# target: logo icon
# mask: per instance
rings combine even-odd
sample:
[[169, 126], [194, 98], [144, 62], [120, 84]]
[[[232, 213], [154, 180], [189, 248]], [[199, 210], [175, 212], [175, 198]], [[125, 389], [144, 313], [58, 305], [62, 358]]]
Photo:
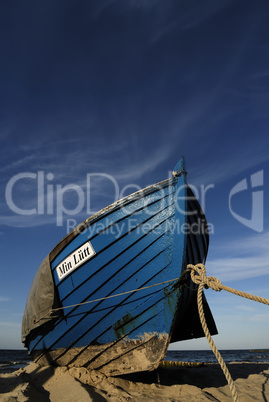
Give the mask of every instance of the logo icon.
[[258, 232], [263, 232], [264, 202], [264, 191], [255, 189], [264, 185], [263, 176], [263, 169], [251, 175], [250, 178], [251, 189], [253, 189], [251, 195], [252, 206], [251, 211], [251, 218], [249, 219], [240, 215], [232, 210], [231, 204], [231, 200], [233, 196], [244, 191], [248, 191], [248, 186], [247, 179], [244, 179], [235, 185], [230, 192], [229, 197], [229, 209], [233, 217], [241, 223], [246, 226]]

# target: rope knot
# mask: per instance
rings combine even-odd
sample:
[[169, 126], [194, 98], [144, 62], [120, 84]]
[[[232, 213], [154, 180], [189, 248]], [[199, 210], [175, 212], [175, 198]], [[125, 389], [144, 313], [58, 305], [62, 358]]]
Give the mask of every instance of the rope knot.
[[231, 376], [227, 367], [223, 359], [217, 349], [213, 341], [207, 326], [206, 320], [204, 312], [203, 301], [202, 294], [203, 296], [203, 287], [209, 287], [216, 291], [225, 290], [229, 292], [264, 304], [269, 305], [269, 299], [264, 298], [252, 295], [248, 293], [242, 292], [227, 286], [223, 285], [217, 278], [213, 277], [206, 277], [206, 270], [204, 265], [200, 263], [195, 265], [189, 264], [188, 263], [187, 268], [183, 273], [185, 276], [186, 271], [190, 271], [191, 278], [194, 283], [198, 285], [197, 294], [197, 302], [199, 315], [202, 327], [205, 335], [208, 341], [210, 346], [216, 357], [221, 366], [229, 385], [233, 398], [235, 402], [239, 401], [236, 389]]
[[194, 283], [198, 285], [202, 284], [205, 288], [209, 288], [209, 287], [216, 291], [220, 291], [222, 289], [220, 280], [216, 278], [211, 276], [209, 277], [206, 276], [206, 269], [204, 265], [200, 263], [195, 265], [189, 264], [187, 265], [187, 269], [191, 271], [191, 278]]
[[207, 286], [216, 291], [221, 291], [222, 289], [222, 284], [220, 280], [215, 277], [209, 276], [211, 277], [207, 277]]

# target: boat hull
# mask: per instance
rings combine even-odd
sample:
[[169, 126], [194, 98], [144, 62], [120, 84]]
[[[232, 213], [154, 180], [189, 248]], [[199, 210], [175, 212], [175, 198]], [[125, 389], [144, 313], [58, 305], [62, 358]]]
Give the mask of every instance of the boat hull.
[[[33, 352], [33, 358], [39, 365], [46, 365], [55, 364], [56, 360], [59, 366], [78, 367], [84, 367], [91, 370], [97, 370], [108, 376], [113, 376], [142, 371], [150, 371], [158, 368], [159, 362], [164, 359], [169, 342], [168, 336], [153, 333], [149, 335], [145, 334], [143, 339], [116, 343], [112, 343], [107, 345], [92, 345], [85, 347], [77, 348], [73, 348], [67, 351], [64, 349], [56, 349], [45, 354], [41, 352]], [[57, 358], [60, 354], [61, 358]]]
[[[181, 171], [176, 170], [174, 177], [140, 191], [113, 204], [88, 219], [59, 243], [48, 256], [38, 275], [39, 279], [46, 266], [46, 279], [50, 276], [48, 288], [53, 283], [54, 294], [50, 297], [50, 301], [34, 308], [35, 313], [33, 318], [33, 306], [36, 302], [36, 296], [42, 286], [39, 280], [33, 285], [28, 298], [23, 324], [23, 340], [35, 361], [41, 364], [50, 364], [70, 366], [82, 366], [100, 371], [107, 375], [118, 375], [138, 371], [153, 370], [165, 356], [170, 340], [189, 339], [203, 335], [197, 319], [191, 320], [186, 316], [186, 312], [192, 316], [193, 301], [196, 296], [196, 285], [190, 283], [189, 278], [179, 281], [181, 274], [185, 269], [188, 262], [204, 262], [208, 245], [208, 234], [193, 235], [190, 231], [187, 236], [183, 229], [189, 223], [198, 221], [204, 215], [200, 210], [196, 212], [196, 218], [186, 212], [198, 204], [189, 203], [183, 162], [180, 162]], [[209, 310], [208, 314], [213, 334], [216, 329]], [[191, 323], [186, 326], [183, 321]], [[42, 294], [39, 299], [45, 299]]]

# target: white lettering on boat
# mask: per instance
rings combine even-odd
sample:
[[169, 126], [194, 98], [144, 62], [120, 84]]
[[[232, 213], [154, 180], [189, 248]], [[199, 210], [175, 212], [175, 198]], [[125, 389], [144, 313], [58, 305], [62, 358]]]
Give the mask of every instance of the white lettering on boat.
[[90, 242], [87, 242], [81, 246], [73, 252], [67, 257], [57, 265], [56, 270], [59, 280], [61, 280], [68, 275], [74, 270], [78, 268], [79, 266], [83, 264], [95, 255], [95, 252]]

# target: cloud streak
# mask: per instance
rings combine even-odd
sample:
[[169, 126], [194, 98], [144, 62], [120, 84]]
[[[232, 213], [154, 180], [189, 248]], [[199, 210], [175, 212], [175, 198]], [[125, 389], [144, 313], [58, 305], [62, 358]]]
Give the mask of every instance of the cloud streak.
[[7, 302], [11, 300], [10, 298], [6, 297], [1, 297], [0, 295], [0, 302]]
[[[156, 169], [169, 158], [174, 146], [168, 142], [161, 148], [152, 148], [150, 154], [145, 155], [142, 151], [137, 158], [129, 158], [125, 141], [114, 143], [112, 147], [104, 148], [98, 146], [84, 147], [79, 146], [79, 141], [72, 140], [68, 142], [72, 146], [64, 155], [64, 161], [59, 163], [61, 151], [67, 145], [62, 140], [47, 144], [27, 146], [20, 150], [20, 158], [8, 166], [3, 167], [2, 171], [7, 178], [9, 172], [10, 178], [2, 181], [2, 193], [7, 195], [1, 199], [0, 206], [2, 213], [0, 217], [0, 224], [15, 227], [36, 227], [51, 224], [55, 224], [59, 210], [67, 208], [72, 211], [78, 203], [78, 195], [76, 191], [72, 190], [67, 191], [68, 185], [72, 188], [79, 188], [82, 196], [83, 207], [71, 217], [79, 221], [86, 219], [90, 213], [85, 206], [90, 196], [93, 200], [93, 206], [94, 212], [114, 202], [119, 198], [128, 194], [122, 190], [128, 187], [129, 192], [134, 192], [144, 187], [144, 176], [151, 174], [152, 182], [146, 184], [153, 184], [167, 177], [157, 176]], [[37, 210], [39, 204], [45, 205], [45, 212], [29, 214], [13, 213], [13, 205], [26, 211]], [[53, 211], [49, 213], [46, 212], [46, 206], [49, 198], [51, 200]], [[64, 206], [62, 209], [62, 201], [58, 196], [61, 191], [64, 191]], [[38, 178], [42, 175], [44, 182], [40, 183]], [[6, 190], [10, 189], [11, 194], [9, 198]], [[31, 177], [27, 178], [25, 174], [31, 173]], [[11, 185], [13, 178], [18, 180]], [[42, 191], [37, 191], [40, 184]]]
[[214, 247], [214, 253], [221, 256], [218, 258], [209, 259], [206, 264], [208, 275], [214, 276], [223, 281], [234, 281], [264, 276], [269, 276], [269, 250], [268, 248], [269, 232], [262, 233], [264, 234], [242, 238], [238, 240], [229, 241], [218, 247]]

